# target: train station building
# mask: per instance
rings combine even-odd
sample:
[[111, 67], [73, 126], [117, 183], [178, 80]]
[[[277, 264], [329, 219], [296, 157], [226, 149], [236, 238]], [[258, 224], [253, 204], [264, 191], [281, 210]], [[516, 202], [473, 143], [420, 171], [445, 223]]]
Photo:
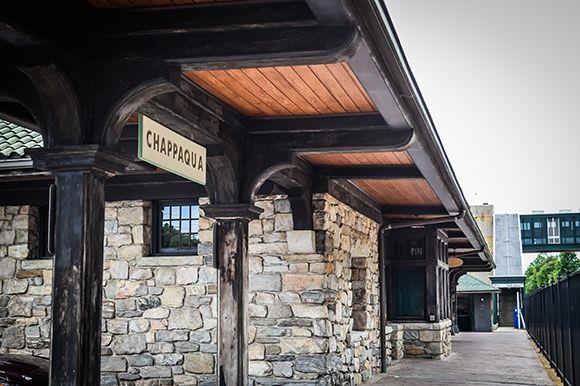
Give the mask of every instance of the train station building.
[[51, 385], [357, 385], [405, 355], [439, 359], [451, 353], [450, 335], [456, 322], [457, 282], [468, 271], [490, 271], [494, 266], [492, 256], [464, 197], [408, 65], [383, 2], [371, 0], [221, 1], [156, 1], [94, 0], [72, 4], [39, 2], [0, 5], [0, 48], [5, 59], [0, 78], [0, 351], [51, 358]]

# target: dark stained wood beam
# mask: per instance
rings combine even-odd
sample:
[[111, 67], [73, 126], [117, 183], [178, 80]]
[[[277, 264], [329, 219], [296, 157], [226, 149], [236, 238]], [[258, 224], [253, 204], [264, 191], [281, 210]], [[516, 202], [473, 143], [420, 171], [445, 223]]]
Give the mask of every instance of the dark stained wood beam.
[[346, 131], [348, 130], [357, 131], [373, 129], [388, 129], [389, 127], [383, 118], [379, 113], [357, 113], [353, 114], [324, 115], [297, 117], [276, 117], [254, 118], [247, 118], [246, 123], [247, 131], [251, 133], [276, 133], [299, 132], [319, 132]]
[[[169, 199], [183, 199], [208, 196], [208, 192], [205, 187], [169, 173], [149, 173], [145, 174], [139, 174], [116, 176], [109, 179], [105, 182], [105, 198], [107, 202], [113, 201], [142, 199], [146, 200]], [[47, 179], [4, 181], [0, 182], [0, 205], [48, 205], [48, 190], [50, 185], [54, 183], [53, 177]]]
[[216, 32], [205, 32], [186, 34], [171, 34], [107, 38], [100, 40], [96, 49], [101, 60], [112, 61], [163, 61], [180, 65], [183, 70], [250, 67], [272, 65], [308, 64], [319, 63], [333, 63], [345, 60], [354, 54], [360, 37], [354, 27], [309, 27], [256, 29]]
[[347, 130], [336, 130], [325, 132], [299, 132], [277, 133], [250, 133], [246, 139], [249, 144], [252, 151], [281, 152], [288, 150], [298, 153], [317, 152], [345, 152], [391, 150], [401, 150], [411, 141], [413, 134], [411, 130], [368, 129], [355, 131]]
[[36, 149], [31, 155], [35, 166], [55, 174], [56, 187], [55, 240], [54, 274], [52, 298], [52, 335], [50, 353], [50, 385], [98, 385], [100, 381], [101, 349], [101, 321], [104, 221], [105, 202], [104, 191], [104, 183], [107, 173], [121, 173], [126, 165], [114, 154], [93, 146], [81, 146], [52, 150]]
[[316, 177], [313, 183], [313, 193], [328, 193], [360, 213], [370, 218], [382, 226], [383, 220], [379, 204], [372, 198], [347, 180], [333, 180], [322, 177]]
[[218, 380], [217, 384], [247, 386], [249, 381], [248, 376], [247, 335], [248, 313], [247, 309], [248, 299], [248, 222], [259, 217], [262, 210], [252, 205], [238, 204], [234, 205], [216, 205], [203, 207], [205, 215], [216, 220], [216, 264], [219, 271], [218, 280], [218, 300], [219, 304], [218, 335]]
[[173, 34], [199, 32], [219, 32], [246, 29], [286, 28], [318, 25], [317, 20], [308, 6], [302, 1], [266, 2], [260, 0], [247, 3], [233, 2], [224, 2], [175, 7], [163, 7], [133, 8], [107, 11], [102, 13], [100, 32], [103, 36], [133, 36], [157, 34]]
[[195, 106], [204, 111], [209, 115], [235, 129], [240, 129], [247, 126], [246, 117], [201, 88], [184, 75], [180, 70], [170, 72], [169, 80], [177, 89], [179, 94], [186, 100]]
[[376, 179], [383, 180], [406, 179], [423, 179], [422, 175], [418, 169], [412, 166], [337, 166], [325, 167], [317, 168], [316, 171], [318, 174], [326, 176], [332, 179]]
[[200, 107], [198, 103], [193, 103], [190, 98], [182, 93], [175, 92], [158, 96], [150, 100], [141, 107], [139, 111], [154, 120], [168, 127], [187, 138], [191, 138], [203, 145], [219, 144], [229, 140], [234, 142], [240, 140], [240, 127], [235, 125], [231, 122], [226, 122], [216, 118], [215, 114], [208, 113], [207, 108]]

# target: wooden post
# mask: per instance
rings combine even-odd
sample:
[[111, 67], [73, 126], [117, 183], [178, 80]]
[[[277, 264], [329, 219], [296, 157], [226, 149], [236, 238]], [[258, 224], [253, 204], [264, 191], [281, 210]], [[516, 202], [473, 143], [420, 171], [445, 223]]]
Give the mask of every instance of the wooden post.
[[387, 245], [385, 241], [385, 234], [387, 231], [385, 227], [381, 226], [378, 234], [379, 256], [379, 291], [380, 313], [380, 337], [381, 363], [381, 372], [386, 374], [388, 365], [387, 354], [387, 345], [385, 333], [387, 322], [387, 284], [386, 273]]
[[218, 300], [219, 308], [218, 331], [218, 385], [223, 386], [248, 386], [247, 327], [247, 305], [248, 271], [247, 250], [248, 222], [252, 219], [258, 218], [261, 209], [251, 205], [241, 204], [233, 205], [216, 205], [203, 207], [206, 217], [214, 218], [217, 222], [216, 239], [214, 239], [218, 271]]
[[102, 278], [103, 262], [104, 212], [104, 182], [107, 172], [123, 170], [123, 163], [121, 159], [94, 146], [82, 146], [50, 151], [41, 150], [30, 153], [36, 167], [54, 172], [57, 191], [55, 221], [55, 256], [53, 260], [52, 324], [50, 385], [100, 385]]

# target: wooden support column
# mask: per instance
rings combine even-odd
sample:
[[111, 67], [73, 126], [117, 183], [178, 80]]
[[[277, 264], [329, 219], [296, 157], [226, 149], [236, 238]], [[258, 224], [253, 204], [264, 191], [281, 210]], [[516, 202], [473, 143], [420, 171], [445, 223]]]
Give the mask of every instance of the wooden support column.
[[248, 386], [247, 327], [247, 318], [248, 259], [247, 255], [248, 247], [248, 222], [259, 217], [261, 209], [252, 205], [242, 204], [214, 205], [202, 207], [206, 216], [217, 220], [214, 244], [216, 242], [215, 253], [216, 265], [219, 271], [218, 280], [218, 302], [219, 308], [218, 331], [218, 385], [223, 386]]
[[385, 333], [388, 319], [387, 316], [387, 281], [386, 277], [387, 273], [386, 270], [387, 248], [385, 240], [385, 234], [387, 231], [385, 227], [381, 226], [378, 236], [379, 254], [379, 293], [380, 315], [380, 319], [379, 323], [380, 327], [380, 337], [381, 363], [381, 372], [386, 374], [388, 365], [387, 354], [387, 345]]
[[77, 146], [60, 149], [35, 151], [31, 153], [36, 167], [54, 172], [56, 186], [55, 239], [55, 256], [53, 261], [52, 324], [50, 385], [77, 385], [87, 386], [100, 384], [101, 344], [101, 322], [104, 216], [104, 181], [108, 173], [122, 171], [124, 167], [123, 160], [94, 146]]

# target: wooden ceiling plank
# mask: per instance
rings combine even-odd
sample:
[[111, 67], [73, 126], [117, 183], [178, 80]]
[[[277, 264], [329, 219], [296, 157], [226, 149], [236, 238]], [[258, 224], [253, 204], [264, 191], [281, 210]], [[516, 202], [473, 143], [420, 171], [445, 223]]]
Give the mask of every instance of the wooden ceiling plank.
[[360, 82], [358, 78], [349, 65], [345, 62], [344, 62], [342, 63], [341, 63], [343, 67], [354, 83], [372, 110], [370, 111], [377, 111], [376, 107], [366, 90]]
[[325, 65], [310, 65], [309, 67], [323, 85], [333, 96], [341, 105], [346, 112], [361, 112], [357, 105], [353, 101], [348, 94], [344, 90], [341, 85], [338, 81], [332, 74]]
[[238, 83], [238, 85], [244, 89], [255, 98], [279, 113], [279, 115], [288, 116], [293, 115], [291, 108], [286, 107], [285, 98], [280, 99], [271, 95], [268, 91], [272, 88], [267, 79], [264, 80], [265, 84], [260, 84], [256, 81], [243, 70], [240, 69], [236, 70], [230, 70], [224, 71], [230, 76], [232, 80]]
[[215, 70], [213, 72], [216, 77], [220, 77], [225, 84], [235, 90], [239, 97], [243, 97], [258, 107], [261, 111], [265, 112], [270, 110], [274, 111], [274, 115], [290, 115], [289, 111], [286, 108], [273, 98], [272, 98], [267, 94], [240, 70], [233, 70]]
[[302, 107], [297, 104], [293, 99], [288, 97], [282, 90], [272, 82], [270, 78], [265, 76], [259, 68], [247, 68], [241, 70], [250, 80], [252, 82], [271, 98], [287, 110], [289, 115], [302, 115], [306, 114]]
[[314, 93], [319, 96], [330, 109], [332, 113], [338, 114], [348, 112], [342, 106], [328, 90], [311, 69], [310, 66], [305, 65], [301, 66], [294, 66], [293, 68], [297, 73]]
[[311, 104], [292, 86], [287, 79], [283, 76], [273, 67], [266, 68], [259, 68], [258, 71], [272, 83], [272, 84], [278, 88], [283, 95], [297, 105], [304, 114], [309, 115], [315, 115], [319, 114], [318, 110]]
[[263, 115], [275, 115], [284, 114], [284, 111], [277, 110], [272, 106], [265, 103], [254, 95], [252, 92], [241, 85], [232, 77], [228, 71], [222, 70], [215, 70], [210, 72], [213, 76], [221, 82], [235, 94], [237, 98], [242, 98], [254, 105]]
[[249, 115], [267, 115], [256, 106], [250, 102], [240, 97], [232, 90], [227, 87], [223, 87], [223, 83], [218, 79], [209, 71], [202, 72], [190, 72], [186, 74], [191, 80], [199, 79], [203, 81], [198, 83], [202, 88], [205, 83], [209, 88], [205, 88], [206, 91], [214, 95], [237, 109], [244, 114]]
[[344, 63], [340, 63], [338, 64], [326, 65], [326, 67], [342, 87], [350, 98], [361, 112], [372, 112], [376, 111], [374, 105], [370, 103], [365, 96], [366, 92], [360, 87], [358, 80], [354, 74], [351, 75], [346, 69]]
[[315, 93], [295, 70], [295, 68], [291, 66], [274, 67], [280, 75], [287, 80], [290, 85], [311, 104], [318, 114], [332, 114], [333, 110]]

